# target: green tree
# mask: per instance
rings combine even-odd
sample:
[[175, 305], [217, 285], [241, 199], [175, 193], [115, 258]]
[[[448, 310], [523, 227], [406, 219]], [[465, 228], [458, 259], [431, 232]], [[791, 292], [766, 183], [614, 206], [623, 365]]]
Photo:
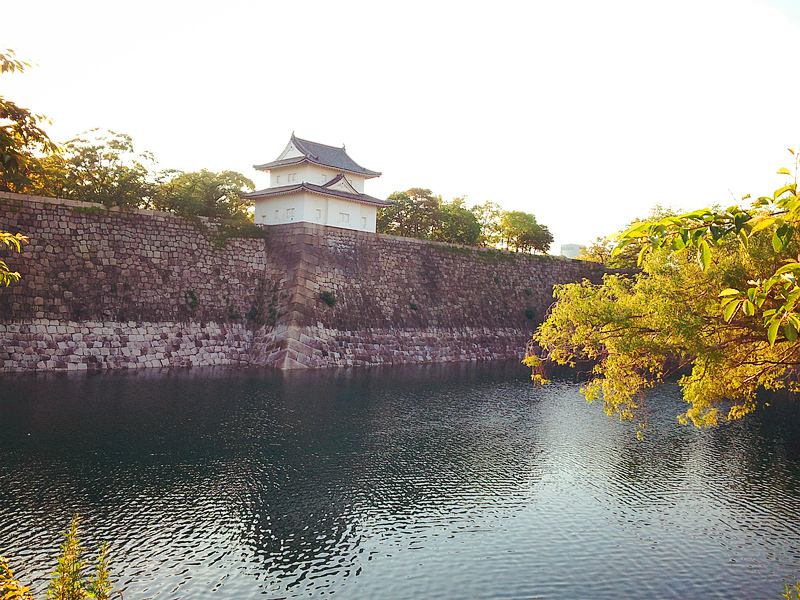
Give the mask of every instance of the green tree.
[[[46, 596], [48, 600], [109, 600], [113, 593], [113, 587], [108, 566], [108, 544], [102, 544], [97, 558], [93, 575], [87, 580], [86, 566], [82, 558], [83, 552], [78, 534], [80, 517], [75, 514], [67, 531], [63, 533], [64, 539], [61, 545], [59, 555]], [[0, 555], [0, 597], [4, 600], [33, 600], [28, 588], [16, 580], [7, 560]]]
[[[0, 190], [15, 192], [26, 192], [30, 182], [31, 172], [38, 169], [39, 154], [57, 152], [58, 149], [41, 126], [45, 118], [27, 109], [0, 95]], [[0, 75], [23, 72], [30, 64], [16, 58], [15, 53], [11, 50], [0, 51]]]
[[214, 218], [229, 218], [246, 219], [249, 215], [250, 201], [243, 197], [245, 193], [254, 189], [253, 182], [241, 174], [233, 171], [213, 172], [204, 169], [198, 172], [178, 173], [159, 185], [154, 197], [153, 205], [157, 209], [184, 215], [204, 216]]
[[393, 204], [378, 211], [377, 224], [377, 232], [423, 239], [431, 239], [440, 218], [441, 198], [432, 194], [431, 190], [422, 188], [412, 188], [403, 192], [395, 192], [387, 198]]
[[439, 209], [438, 218], [432, 233], [432, 239], [439, 241], [468, 245], [478, 245], [481, 237], [481, 226], [475, 214], [465, 206], [465, 201], [461, 198], [457, 198], [449, 202], [442, 203]]
[[520, 211], [503, 212], [500, 222], [501, 237], [504, 244], [507, 248], [525, 252], [532, 251], [547, 252], [554, 239], [548, 229], [537, 222], [534, 215]]
[[136, 208], [150, 206], [157, 187], [158, 176], [155, 171], [155, 161], [152, 153], [136, 151], [131, 136], [121, 133], [94, 129], [64, 143], [60, 154], [51, 154], [41, 160], [32, 178], [32, 192], [43, 195], [103, 204], [108, 207]]
[[[589, 245], [581, 249], [578, 254], [577, 259], [592, 262], [599, 263], [610, 267], [613, 251], [616, 245], [612, 239], [608, 238], [598, 237]], [[634, 256], [633, 261], [634, 267], [636, 264], [636, 256]]]
[[499, 205], [491, 201], [487, 201], [482, 204], [475, 205], [472, 209], [481, 227], [481, 236], [479, 242], [481, 246], [488, 247], [496, 247], [500, 245], [502, 241], [502, 235], [501, 222], [503, 211]]
[[[739, 418], [756, 409], [759, 389], [799, 391], [800, 346], [797, 342], [800, 322], [796, 301], [800, 300], [798, 245], [794, 232], [800, 220], [800, 200], [797, 195], [797, 158], [793, 180], [745, 208], [733, 206], [723, 210], [706, 208], [676, 216], [667, 216], [635, 224], [619, 236], [621, 250], [630, 245], [637, 248], [641, 273], [631, 277], [607, 276], [601, 286], [585, 282], [557, 287], [557, 302], [533, 338], [549, 358], [560, 364], [569, 364], [582, 357], [596, 361], [593, 378], [584, 388], [587, 399], [602, 398], [607, 412], [626, 419], [635, 417], [644, 404], [646, 390], [674, 375], [681, 375], [679, 381], [689, 408], [679, 419], [701, 427]], [[791, 170], [783, 168], [778, 173], [792, 177]], [[535, 356], [527, 362], [537, 367]]]

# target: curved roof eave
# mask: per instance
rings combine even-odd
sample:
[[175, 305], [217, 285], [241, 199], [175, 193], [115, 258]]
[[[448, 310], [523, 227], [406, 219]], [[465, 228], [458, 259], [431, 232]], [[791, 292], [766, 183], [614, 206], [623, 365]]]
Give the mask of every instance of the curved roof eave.
[[254, 199], [263, 197], [265, 198], [292, 193], [296, 191], [302, 190], [320, 195], [334, 197], [364, 204], [382, 207], [391, 205], [390, 202], [362, 194], [357, 195], [342, 191], [309, 184], [304, 182], [297, 184], [265, 189], [248, 193], [244, 197]]

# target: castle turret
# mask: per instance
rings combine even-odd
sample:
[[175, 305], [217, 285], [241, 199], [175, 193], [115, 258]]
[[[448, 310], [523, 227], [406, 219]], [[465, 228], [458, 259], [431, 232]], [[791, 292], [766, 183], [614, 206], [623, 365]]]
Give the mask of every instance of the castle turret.
[[269, 225], [303, 221], [344, 228], [375, 232], [377, 209], [391, 203], [365, 194], [364, 189], [365, 180], [377, 177], [382, 173], [362, 167], [349, 156], [344, 147], [336, 147], [301, 139], [292, 134], [288, 144], [275, 160], [253, 167], [270, 174], [270, 187], [247, 195], [255, 201], [255, 223]]

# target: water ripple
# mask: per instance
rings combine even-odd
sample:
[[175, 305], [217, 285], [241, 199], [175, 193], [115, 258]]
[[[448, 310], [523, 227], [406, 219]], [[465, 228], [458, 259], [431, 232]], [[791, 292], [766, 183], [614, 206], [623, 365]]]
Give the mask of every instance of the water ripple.
[[702, 432], [678, 426], [673, 416], [682, 410], [678, 389], [665, 385], [650, 400], [650, 430], [645, 442], [636, 442], [631, 427], [606, 418], [598, 406], [586, 406], [573, 382], [536, 389], [516, 364], [383, 369], [305, 374], [226, 370], [59, 377], [17, 377], [4, 382], [0, 408], [0, 554], [11, 556], [16, 572], [40, 594], [46, 587], [63, 529], [74, 511], [84, 515], [84, 543], [90, 549], [109, 539], [113, 572], [127, 598], [267, 597], [436, 598], [777, 598], [785, 582], [800, 577], [800, 411], [789, 401], [774, 401], [772, 409], [746, 421]]

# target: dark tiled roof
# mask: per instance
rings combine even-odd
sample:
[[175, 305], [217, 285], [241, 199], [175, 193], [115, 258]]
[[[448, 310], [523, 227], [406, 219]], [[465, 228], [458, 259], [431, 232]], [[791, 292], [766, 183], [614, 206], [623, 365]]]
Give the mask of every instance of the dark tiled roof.
[[256, 169], [263, 170], [300, 163], [307, 160], [315, 164], [358, 174], [368, 178], [380, 176], [381, 173], [364, 168], [357, 164], [346, 152], [344, 147], [340, 148], [297, 138], [293, 133], [291, 140], [303, 156], [278, 160], [255, 166]]
[[[364, 194], [355, 194], [309, 183], [304, 181], [303, 183], [268, 188], [246, 194], [245, 197], [252, 198], [268, 197], [303, 190], [323, 195], [338, 197], [366, 204], [374, 205], [380, 207], [388, 206], [392, 203]], [[325, 185], [331, 185], [330, 181]]]

